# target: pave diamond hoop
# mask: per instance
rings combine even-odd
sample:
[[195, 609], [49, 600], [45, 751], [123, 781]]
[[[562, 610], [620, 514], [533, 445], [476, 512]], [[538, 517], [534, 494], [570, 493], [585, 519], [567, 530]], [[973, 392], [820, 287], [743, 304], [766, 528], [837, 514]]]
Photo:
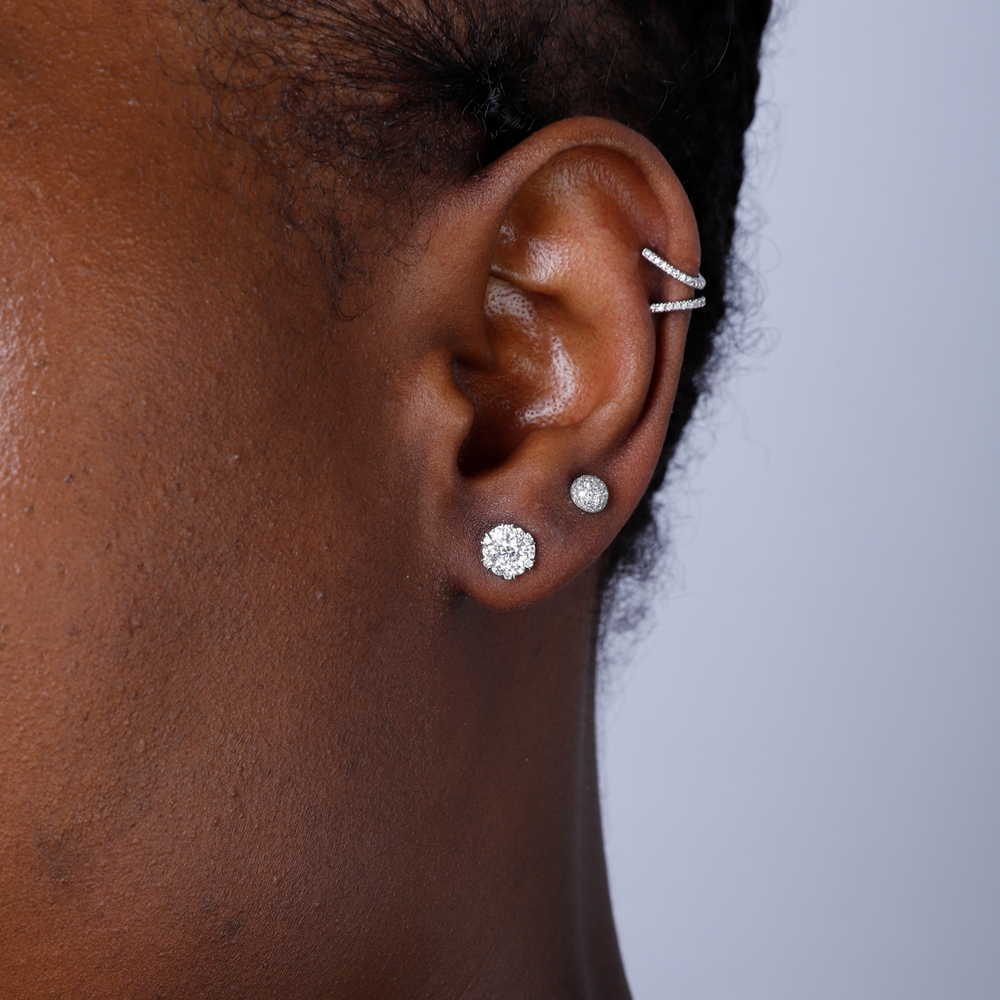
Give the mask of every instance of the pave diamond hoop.
[[706, 287], [706, 280], [700, 273], [696, 276], [689, 275], [672, 265], [649, 248], [644, 248], [641, 255], [659, 269], [687, 286], [699, 291]]
[[604, 510], [609, 500], [609, 491], [607, 485], [599, 477], [591, 475], [581, 475], [573, 480], [570, 486], [570, 496], [576, 507], [587, 513], [598, 513]]
[[705, 296], [690, 299], [652, 303], [649, 308], [652, 313], [663, 313], [698, 309], [704, 307], [707, 301]]
[[[643, 258], [674, 279], [695, 290], [703, 290], [706, 285], [706, 280], [700, 273], [696, 276], [692, 276], [677, 268], [649, 248], [644, 248], [642, 252]], [[650, 305], [651, 313], [662, 313], [697, 309], [705, 306], [707, 300], [703, 295], [695, 298], [665, 302], [657, 302]]]
[[481, 542], [483, 567], [506, 580], [514, 579], [533, 567], [536, 553], [534, 538], [530, 533], [513, 524], [499, 524], [484, 535]]

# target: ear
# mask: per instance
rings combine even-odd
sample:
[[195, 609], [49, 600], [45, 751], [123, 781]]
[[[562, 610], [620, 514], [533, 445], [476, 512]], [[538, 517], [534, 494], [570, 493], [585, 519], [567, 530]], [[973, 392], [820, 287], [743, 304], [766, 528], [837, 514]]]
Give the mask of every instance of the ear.
[[[471, 179], [442, 209], [417, 268], [420, 287], [431, 292], [438, 334], [426, 343], [435, 360], [424, 369], [421, 390], [434, 400], [420, 411], [433, 414], [434, 460], [429, 462], [428, 537], [452, 540], [437, 551], [453, 587], [491, 609], [514, 609], [546, 598], [595, 561], [616, 536], [644, 494], [662, 448], [682, 360], [688, 312], [650, 313], [651, 302], [692, 297], [689, 289], [643, 260], [642, 249], [651, 248], [684, 272], [697, 275], [700, 257], [697, 226], [685, 192], [662, 155], [640, 135], [609, 120], [579, 117], [544, 128]], [[487, 531], [507, 523], [531, 533], [535, 544], [534, 566], [514, 579], [503, 579], [483, 566], [481, 542]], [[584, 513], [571, 500], [570, 484], [580, 474], [596, 475], [608, 485], [609, 501], [601, 513]]]

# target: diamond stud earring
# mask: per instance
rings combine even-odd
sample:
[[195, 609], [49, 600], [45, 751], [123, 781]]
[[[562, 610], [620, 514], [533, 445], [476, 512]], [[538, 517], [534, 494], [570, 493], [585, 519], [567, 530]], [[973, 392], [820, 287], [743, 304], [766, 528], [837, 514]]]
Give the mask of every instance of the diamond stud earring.
[[535, 541], [530, 533], [513, 524], [501, 524], [488, 531], [481, 541], [482, 553], [482, 562], [485, 568], [503, 579], [512, 580], [533, 567], [535, 558]]
[[[687, 274], [674, 266], [649, 248], [645, 248], [642, 252], [643, 258], [674, 279], [695, 290], [703, 290], [706, 285], [706, 279], [700, 274], [693, 276]], [[651, 312], [658, 313], [697, 309], [705, 306], [706, 302], [705, 295], [694, 298], [664, 302], [651, 303], [650, 308]]]
[[607, 485], [598, 477], [591, 475], [582, 475], [573, 480], [570, 486], [570, 495], [573, 502], [580, 510], [589, 513], [598, 513], [604, 510], [609, 500], [609, 491]]

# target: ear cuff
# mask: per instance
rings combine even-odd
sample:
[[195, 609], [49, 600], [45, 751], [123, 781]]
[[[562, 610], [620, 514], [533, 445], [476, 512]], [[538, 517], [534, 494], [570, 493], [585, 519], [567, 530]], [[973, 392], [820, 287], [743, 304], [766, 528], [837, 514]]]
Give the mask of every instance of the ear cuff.
[[[648, 247], [642, 250], [643, 258], [671, 277], [689, 287], [699, 291], [705, 288], [706, 280], [700, 273], [696, 276], [692, 276], [678, 269]], [[663, 313], [677, 311], [693, 310], [704, 307], [706, 303], [705, 295], [689, 299], [651, 303], [650, 310], [654, 313]]]

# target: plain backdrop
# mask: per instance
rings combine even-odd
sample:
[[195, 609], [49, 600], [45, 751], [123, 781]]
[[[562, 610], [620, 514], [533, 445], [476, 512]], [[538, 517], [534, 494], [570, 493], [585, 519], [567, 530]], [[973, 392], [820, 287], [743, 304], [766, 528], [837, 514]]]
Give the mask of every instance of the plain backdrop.
[[671, 495], [673, 552], [649, 633], [625, 666], [610, 664], [601, 733], [602, 778], [613, 902], [635, 1000], [997, 1000], [1000, 996], [1000, 185], [1000, 2], [986, 0], [798, 0], [770, 36], [757, 132], [750, 142], [757, 250], [750, 257], [763, 279], [763, 310], [753, 321], [771, 347], [750, 357], [695, 438], [705, 456]]

